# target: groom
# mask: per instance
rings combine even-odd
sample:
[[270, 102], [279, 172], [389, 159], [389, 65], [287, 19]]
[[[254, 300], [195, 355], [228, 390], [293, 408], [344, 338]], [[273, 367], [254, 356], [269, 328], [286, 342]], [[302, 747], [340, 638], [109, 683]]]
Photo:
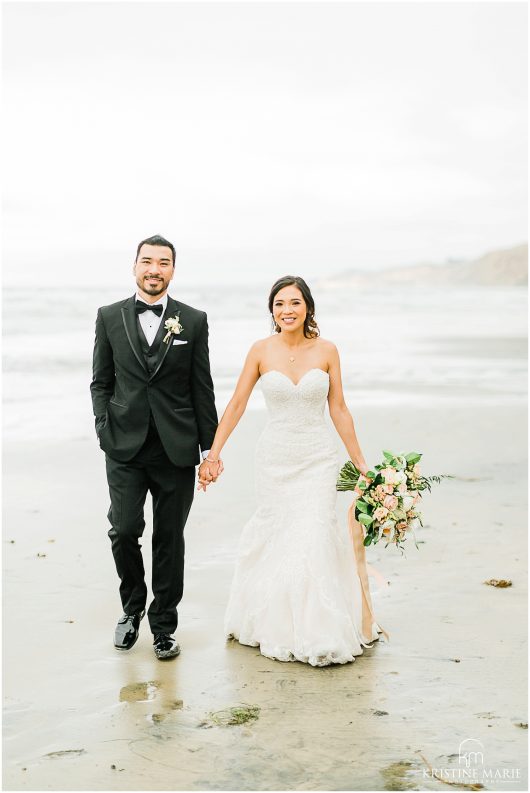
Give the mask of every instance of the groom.
[[[145, 526], [143, 513], [147, 492], [151, 492], [153, 505], [152, 569], [152, 590], [154, 598], [148, 609], [149, 624], [154, 637], [154, 652], [158, 659], [172, 658], [181, 652], [174, 635], [178, 621], [177, 607], [183, 595], [184, 529], [193, 498], [195, 466], [200, 461], [199, 448], [206, 459], [218, 424], [209, 359], [207, 318], [205, 313], [173, 299], [166, 293], [175, 271], [175, 247], [158, 234], [139, 243], [133, 269], [138, 292], [127, 299], [100, 308], [97, 315], [91, 391], [96, 431], [105, 459], [111, 503], [108, 518], [111, 525], [109, 535], [120, 583], [120, 593], [124, 613], [116, 627], [114, 642], [116, 649], [128, 650], [135, 644], [146, 606], [147, 590], [139, 541]], [[203, 459], [198, 478], [215, 481], [222, 470], [222, 464]]]

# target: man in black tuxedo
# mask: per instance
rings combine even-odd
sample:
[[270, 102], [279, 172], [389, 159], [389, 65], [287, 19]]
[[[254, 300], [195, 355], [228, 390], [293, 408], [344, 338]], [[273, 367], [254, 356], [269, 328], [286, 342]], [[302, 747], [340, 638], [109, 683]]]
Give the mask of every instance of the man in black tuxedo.
[[161, 236], [154, 236], [139, 243], [133, 270], [138, 290], [136, 295], [99, 309], [97, 314], [91, 390], [97, 437], [105, 456], [111, 504], [108, 516], [111, 527], [109, 533], [117, 571], [121, 581], [120, 592], [124, 613], [116, 627], [114, 643], [118, 649], [130, 649], [138, 638], [140, 622], [145, 613], [147, 590], [139, 541], [145, 526], [143, 513], [147, 492], [151, 492], [153, 503], [152, 578], [153, 600], [147, 612], [156, 656], [162, 659], [179, 655], [180, 649], [173, 635], [178, 623], [177, 607], [183, 594], [184, 550], [184, 528], [193, 498], [195, 466], [203, 455], [198, 477], [214, 482], [222, 471], [222, 463], [207, 460], [218, 422], [209, 361], [207, 317], [205, 313], [173, 299], [166, 293], [175, 270], [175, 248]]

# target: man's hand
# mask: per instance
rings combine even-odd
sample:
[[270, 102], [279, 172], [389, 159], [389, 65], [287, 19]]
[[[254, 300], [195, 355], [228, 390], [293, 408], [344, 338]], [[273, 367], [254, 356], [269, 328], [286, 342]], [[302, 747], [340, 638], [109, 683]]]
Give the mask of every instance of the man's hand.
[[104, 426], [106, 422], [106, 416], [104, 415], [102, 416], [96, 417], [95, 422], [95, 428], [96, 434], [99, 440], [100, 433]]
[[224, 466], [220, 457], [216, 462], [206, 458], [199, 467], [198, 474], [198, 485], [196, 489], [206, 491], [207, 486], [213, 482], [217, 481], [217, 479], [224, 470]]

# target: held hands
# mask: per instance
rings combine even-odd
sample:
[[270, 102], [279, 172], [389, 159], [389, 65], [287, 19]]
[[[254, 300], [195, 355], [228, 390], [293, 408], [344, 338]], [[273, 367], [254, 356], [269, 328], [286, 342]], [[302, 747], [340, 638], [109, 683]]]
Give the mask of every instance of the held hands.
[[218, 460], [213, 460], [207, 456], [203, 461], [199, 467], [198, 472], [198, 482], [197, 491], [202, 489], [205, 493], [207, 486], [213, 482], [216, 482], [218, 478], [224, 470], [224, 466], [220, 457]]

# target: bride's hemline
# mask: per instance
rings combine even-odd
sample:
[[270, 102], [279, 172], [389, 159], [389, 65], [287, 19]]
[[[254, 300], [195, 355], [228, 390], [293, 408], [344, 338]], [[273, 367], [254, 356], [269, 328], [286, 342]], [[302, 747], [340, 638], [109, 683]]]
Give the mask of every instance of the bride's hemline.
[[227, 641], [232, 640], [236, 641], [243, 646], [247, 646], [259, 649], [262, 656], [285, 663], [296, 662], [304, 663], [316, 667], [321, 667], [335, 665], [342, 665], [354, 662], [356, 657], [363, 654], [362, 646], [360, 652], [346, 655], [339, 655], [335, 653], [328, 653], [324, 655], [302, 655], [285, 648], [263, 649], [259, 641], [245, 641], [241, 639], [233, 633], [228, 633], [226, 636]]

